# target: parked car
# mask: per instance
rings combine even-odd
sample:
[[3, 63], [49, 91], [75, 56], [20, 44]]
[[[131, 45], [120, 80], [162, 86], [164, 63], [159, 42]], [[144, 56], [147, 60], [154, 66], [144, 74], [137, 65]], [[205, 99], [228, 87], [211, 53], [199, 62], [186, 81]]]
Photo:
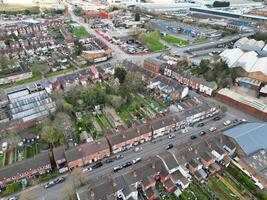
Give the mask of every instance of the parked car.
[[202, 131], [198, 134], [201, 136], [205, 135], [207, 133], [204, 131]]
[[102, 162], [100, 161], [96, 163], [92, 166], [92, 169], [96, 169], [102, 166], [103, 166]]
[[132, 165], [132, 162], [129, 161], [125, 163], [121, 166], [124, 168], [126, 168]]
[[214, 117], [213, 119], [214, 121], [218, 121], [222, 118], [218, 116], [216, 117]]
[[115, 172], [117, 172], [122, 169], [122, 166], [120, 165], [116, 166], [113, 168], [114, 173]]
[[204, 92], [203, 97], [208, 97], [209, 95], [205, 93]]
[[53, 182], [56, 184], [57, 184], [61, 183], [65, 181], [65, 178], [64, 177], [60, 177], [58, 178]]
[[173, 133], [169, 135], [168, 138], [171, 139], [175, 137], [175, 134]]
[[223, 124], [226, 126], [230, 125], [231, 123], [231, 121], [230, 120], [226, 120]]
[[17, 200], [19, 199], [15, 196], [11, 196], [13, 197], [10, 197], [6, 200]]
[[2, 151], [6, 151], [7, 150], [9, 145], [8, 144], [7, 142], [3, 142], [2, 145]]
[[105, 162], [108, 163], [109, 163], [113, 162], [113, 158], [107, 158]]
[[90, 167], [86, 167], [88, 168], [84, 168], [83, 171], [84, 173], [92, 171], [92, 168]]
[[48, 182], [47, 184], [45, 184], [44, 188], [47, 189], [54, 186], [55, 184], [55, 182], [53, 181]]
[[142, 151], [142, 147], [136, 147], [134, 150], [134, 152], [137, 152]]
[[202, 127], [206, 124], [203, 123], [200, 123], [196, 126], [198, 127]]
[[135, 159], [131, 162], [134, 164], [135, 164], [141, 161], [142, 159], [143, 158], [139, 157]]
[[167, 150], [171, 149], [172, 147], [173, 149], [173, 144], [169, 144], [164, 148]]
[[188, 129], [182, 129], [181, 133], [183, 133], [183, 134], [188, 132]]
[[197, 138], [197, 136], [196, 135], [192, 135], [190, 138], [193, 140]]
[[208, 131], [213, 132], [217, 130], [217, 128], [216, 127], [212, 127], [208, 129], [210, 130]]
[[123, 158], [123, 155], [120, 154], [116, 156], [117, 161], [118, 160]]

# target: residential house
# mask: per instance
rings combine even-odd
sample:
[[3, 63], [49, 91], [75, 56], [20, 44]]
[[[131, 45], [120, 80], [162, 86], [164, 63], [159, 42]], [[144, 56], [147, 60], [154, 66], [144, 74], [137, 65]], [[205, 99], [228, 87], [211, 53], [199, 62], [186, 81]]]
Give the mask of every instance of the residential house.
[[21, 161], [15, 163], [4, 167], [0, 169], [0, 185], [1, 187], [7, 184], [18, 181], [25, 178], [30, 178], [34, 176], [35, 175], [41, 175], [50, 172], [52, 169], [50, 160], [48, 152], [44, 152], [37, 155], [30, 159], [28, 159]]
[[57, 147], [53, 149], [53, 156], [57, 169], [59, 169], [66, 166], [67, 161], [65, 155], [65, 146], [62, 145], [62, 146]]
[[144, 62], [144, 68], [149, 70], [155, 73], [159, 73], [161, 68], [164, 63], [162, 60], [157, 59], [150, 57], [149, 57], [145, 59]]
[[78, 147], [79, 151], [81, 151], [82, 155], [83, 163], [85, 165], [90, 164], [97, 161], [110, 156], [111, 152], [110, 151], [109, 145], [105, 137], [101, 139], [88, 143], [83, 144]]
[[134, 146], [151, 140], [152, 136], [152, 131], [150, 125], [145, 123], [135, 127], [116, 133], [118, 132], [113, 133], [115, 134], [107, 135], [106, 137], [109, 142], [111, 149], [113, 153], [117, 153], [130, 148]]
[[83, 157], [82, 153], [79, 148], [74, 147], [65, 151], [65, 155], [68, 165], [69, 170], [71, 170], [78, 167], [82, 167], [84, 165], [82, 157]]

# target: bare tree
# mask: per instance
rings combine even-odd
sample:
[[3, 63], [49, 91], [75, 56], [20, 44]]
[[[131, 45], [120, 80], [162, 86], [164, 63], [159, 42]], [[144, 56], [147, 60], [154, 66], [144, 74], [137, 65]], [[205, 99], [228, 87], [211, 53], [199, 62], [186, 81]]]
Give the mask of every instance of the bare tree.
[[62, 200], [73, 200], [77, 199], [75, 197], [75, 189], [73, 185], [69, 184], [65, 184], [65, 185], [62, 190], [61, 193], [62, 191]]
[[74, 185], [75, 188], [80, 186], [84, 184], [84, 175], [81, 169], [82, 168], [75, 168], [70, 174], [70, 176]]
[[19, 196], [19, 199], [22, 200], [34, 200], [35, 199], [32, 194], [31, 192], [28, 192], [24, 190], [24, 191], [21, 192]]

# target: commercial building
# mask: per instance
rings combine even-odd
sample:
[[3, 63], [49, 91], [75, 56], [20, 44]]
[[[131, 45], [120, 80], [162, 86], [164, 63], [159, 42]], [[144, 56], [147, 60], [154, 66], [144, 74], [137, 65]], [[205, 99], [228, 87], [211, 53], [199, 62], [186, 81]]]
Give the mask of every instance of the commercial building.
[[234, 47], [234, 48], [238, 48], [244, 51], [254, 51], [258, 53], [258, 55], [263, 56], [267, 56], [267, 44], [263, 41], [262, 40], [258, 41], [254, 39], [249, 39], [246, 37], [244, 37], [235, 42]]
[[260, 99], [243, 94], [240, 94], [235, 91], [231, 90], [227, 88], [222, 88], [224, 89], [219, 90], [216, 96], [219, 100], [232, 105], [240, 109], [250, 113], [250, 114], [254, 115], [263, 120], [267, 120], [267, 106], [265, 102]]
[[227, 49], [223, 51], [220, 55], [221, 58], [228, 64], [229, 68], [240, 67], [242, 67], [247, 73], [248, 71], [248, 77], [264, 82], [267, 82], [267, 68], [264, 66], [267, 66], [267, 57], [258, 57], [258, 54], [254, 51], [245, 52], [238, 48], [233, 48], [235, 49]]

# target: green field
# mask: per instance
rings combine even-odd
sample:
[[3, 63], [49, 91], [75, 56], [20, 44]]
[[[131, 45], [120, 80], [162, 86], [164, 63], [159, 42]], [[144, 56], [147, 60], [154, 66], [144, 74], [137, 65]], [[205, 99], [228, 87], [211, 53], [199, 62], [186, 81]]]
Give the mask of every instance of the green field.
[[161, 36], [161, 39], [169, 43], [182, 45], [184, 46], [189, 44], [189, 42], [183, 39], [170, 35], [165, 35], [167, 36]]
[[158, 32], [155, 32], [151, 33], [141, 33], [139, 36], [139, 40], [152, 51], [156, 52], [158, 51], [165, 50], [167, 47], [161, 43], [159, 42], [160, 38], [160, 36]]
[[90, 35], [86, 30], [84, 27], [79, 27], [81, 28], [74, 28], [74, 34], [78, 37], [85, 37]]

